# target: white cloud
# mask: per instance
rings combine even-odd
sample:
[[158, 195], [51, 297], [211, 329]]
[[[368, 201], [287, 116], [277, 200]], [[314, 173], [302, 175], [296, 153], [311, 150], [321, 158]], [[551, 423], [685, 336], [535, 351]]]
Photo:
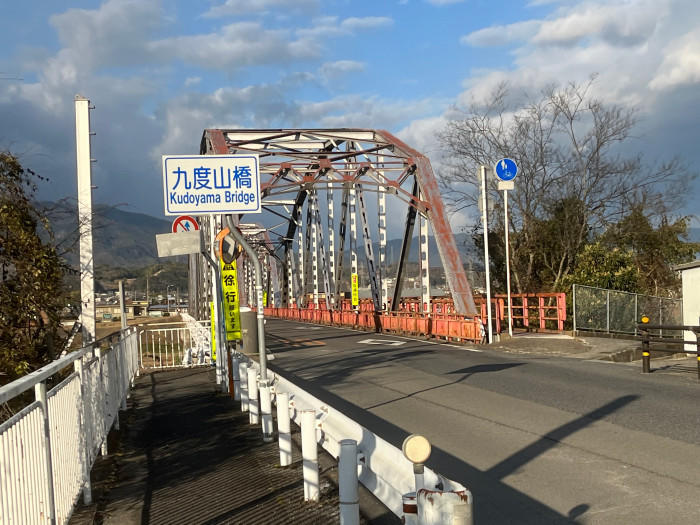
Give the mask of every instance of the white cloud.
[[542, 22], [535, 20], [529, 20], [506, 25], [491, 26], [471, 33], [461, 38], [460, 43], [475, 46], [496, 46], [508, 44], [515, 41], [521, 41], [529, 39], [536, 34]]
[[542, 22], [538, 32], [531, 41], [536, 44], [547, 45], [572, 45], [583, 39], [600, 38], [613, 45], [637, 45], [649, 39], [653, 34], [657, 21], [664, 16], [664, 2], [659, 0], [628, 0], [614, 3], [599, 2], [593, 3], [584, 3], [567, 12], [560, 12], [560, 16]]
[[203, 16], [207, 18], [213, 18], [253, 13], [266, 13], [271, 10], [311, 10], [317, 8], [319, 4], [319, 0], [227, 0], [222, 4], [212, 6]]
[[322, 81], [327, 84], [336, 80], [348, 74], [362, 72], [365, 68], [365, 64], [361, 62], [349, 60], [341, 60], [339, 61], [323, 63], [319, 69], [319, 75]]
[[239, 22], [224, 26], [221, 30], [215, 33], [165, 38], [148, 44], [147, 48], [150, 52], [164, 60], [175, 58], [204, 68], [228, 70], [245, 66], [282, 63], [292, 60], [316, 57], [320, 50], [308, 42], [290, 40], [289, 31], [265, 29], [259, 22]]
[[312, 27], [308, 28], [301, 28], [296, 31], [297, 35], [303, 38], [316, 39], [323, 37], [338, 36], [349, 36], [360, 30], [370, 30], [393, 25], [393, 19], [386, 17], [352, 17], [341, 20], [336, 16], [326, 16], [316, 18], [312, 20]]
[[184, 86], [187, 87], [195, 86], [200, 84], [202, 79], [201, 78], [201, 77], [196, 76], [198, 77], [187, 77], [184, 82]]
[[696, 83], [700, 83], [700, 30], [696, 29], [684, 35], [670, 44], [664, 52], [665, 56], [661, 65], [650, 83], [650, 87], [655, 90], [665, 90], [679, 85]]

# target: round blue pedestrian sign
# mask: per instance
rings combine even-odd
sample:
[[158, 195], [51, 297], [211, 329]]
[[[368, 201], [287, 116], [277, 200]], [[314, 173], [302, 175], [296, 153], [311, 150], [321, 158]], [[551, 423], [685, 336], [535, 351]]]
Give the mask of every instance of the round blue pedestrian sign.
[[498, 178], [503, 181], [510, 181], [514, 179], [517, 173], [518, 169], [516, 164], [513, 160], [508, 158], [505, 158], [498, 161], [495, 166], [495, 172]]

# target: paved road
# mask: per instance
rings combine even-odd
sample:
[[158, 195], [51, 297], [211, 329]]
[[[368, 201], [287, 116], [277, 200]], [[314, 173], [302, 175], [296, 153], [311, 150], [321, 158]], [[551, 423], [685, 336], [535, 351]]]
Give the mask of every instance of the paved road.
[[294, 376], [316, 395], [342, 410], [398, 447], [407, 433], [424, 433], [435, 446], [429, 466], [468, 487], [474, 492], [476, 523], [593, 523], [618, 524], [700, 523], [700, 386], [692, 373], [641, 375], [639, 365], [505, 352], [416, 341], [388, 334], [376, 334], [277, 320], [267, 320], [268, 346], [275, 356], [272, 368], [288, 376]]

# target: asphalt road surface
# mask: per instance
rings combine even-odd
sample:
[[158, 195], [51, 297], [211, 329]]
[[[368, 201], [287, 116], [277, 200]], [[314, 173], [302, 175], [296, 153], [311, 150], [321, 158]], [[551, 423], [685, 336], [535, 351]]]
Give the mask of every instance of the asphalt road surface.
[[271, 368], [291, 379], [398, 447], [409, 433], [423, 433], [434, 445], [429, 467], [467, 486], [475, 497], [475, 523], [700, 524], [700, 385], [693, 374], [642, 374], [639, 364], [623, 364], [530, 353], [522, 354], [414, 340], [390, 334], [378, 334], [279, 320], [267, 319], [267, 346], [275, 355]]

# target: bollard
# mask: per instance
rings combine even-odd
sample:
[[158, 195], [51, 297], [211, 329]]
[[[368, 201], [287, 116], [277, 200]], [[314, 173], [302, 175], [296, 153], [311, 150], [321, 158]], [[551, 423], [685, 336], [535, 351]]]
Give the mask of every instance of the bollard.
[[248, 412], [249, 408], [248, 392], [247, 379], [247, 369], [248, 365], [245, 361], [241, 360], [239, 367], [240, 381], [241, 395], [240, 393], [241, 409], [242, 412]]
[[435, 491], [424, 489], [417, 491], [417, 498], [418, 522], [422, 525], [441, 525], [445, 524], [456, 525], [473, 525], [473, 511], [472, 496], [470, 492], [465, 490], [457, 491]]
[[262, 423], [263, 442], [272, 442], [274, 429], [272, 418], [272, 406], [271, 393], [269, 383], [267, 380], [261, 380], [259, 385], [260, 399], [260, 404]]
[[301, 417], [302, 458], [304, 487], [304, 497], [305, 501], [318, 501], [320, 496], [320, 487], [317, 446], [316, 437], [316, 417], [315, 410], [301, 410]]
[[280, 461], [280, 466], [289, 466], [292, 462], [292, 452], [291, 427], [289, 409], [289, 394], [285, 392], [278, 392], [276, 397], [277, 411], [277, 419], [279, 439]]
[[402, 495], [403, 516], [403, 520], [402, 520], [405, 525], [419, 525], [418, 518], [418, 512], [415, 492], [410, 492]]
[[249, 420], [251, 424], [259, 424], [259, 419], [258, 390], [257, 383], [257, 371], [253, 366], [247, 368], [248, 396]]
[[648, 330], [642, 329], [642, 345], [643, 367], [643, 373], [650, 373], [650, 346], [649, 335], [650, 335]]
[[340, 519], [340, 525], [359, 525], [359, 508], [358, 485], [357, 456], [357, 441], [350, 439], [345, 439], [340, 441], [340, 448], [338, 466], [339, 501]]

